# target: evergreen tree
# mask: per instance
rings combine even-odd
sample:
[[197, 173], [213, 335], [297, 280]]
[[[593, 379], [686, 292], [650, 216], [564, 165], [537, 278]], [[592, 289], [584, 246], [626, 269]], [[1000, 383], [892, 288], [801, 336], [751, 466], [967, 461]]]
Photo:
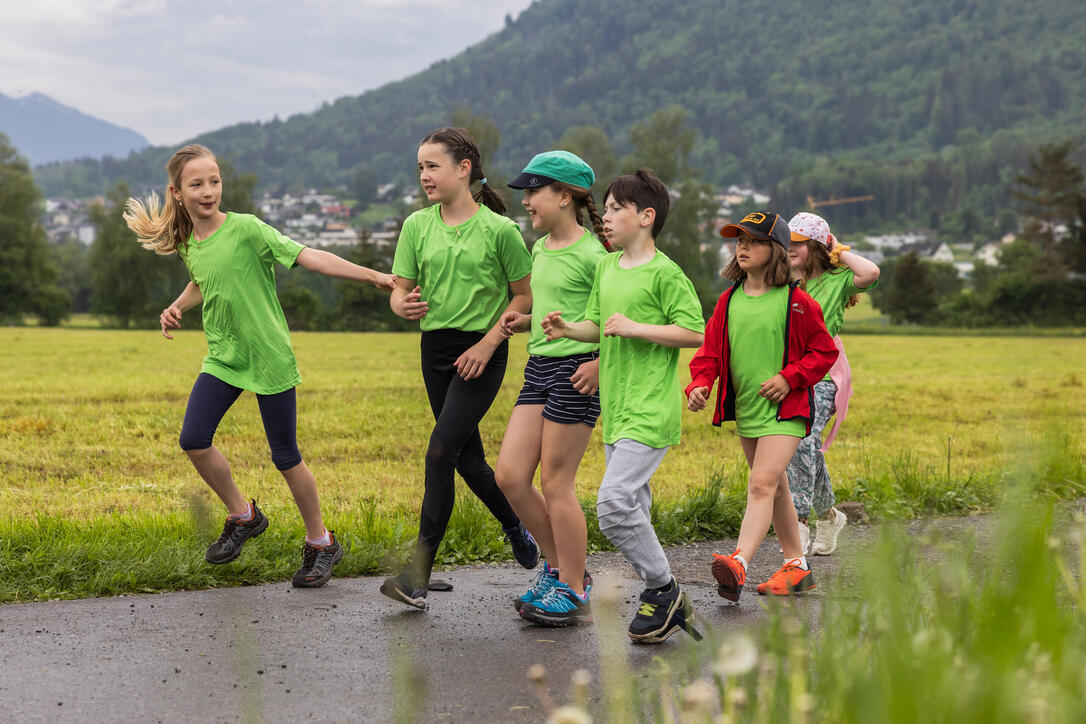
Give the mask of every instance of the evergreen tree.
[[918, 257], [914, 251], [898, 259], [887, 293], [885, 307], [893, 323], [922, 323], [934, 321], [937, 300], [936, 289], [926, 266]]
[[70, 308], [70, 297], [56, 283], [57, 271], [50, 256], [46, 234], [39, 218], [41, 197], [26, 162], [9, 143], [6, 135], [0, 134], [0, 323], [21, 323], [24, 314], [36, 314], [46, 326], [58, 324], [67, 314]]
[[[605, 189], [615, 175], [617, 165], [612, 147], [606, 135], [600, 128], [592, 126], [575, 126], [567, 129], [555, 145], [556, 149], [566, 150], [579, 156], [594, 170], [596, 181], [591, 190], [598, 195]], [[597, 205], [602, 208], [604, 199], [596, 198]]]
[[1045, 252], [1050, 264], [1055, 261], [1058, 242], [1056, 227], [1064, 224], [1072, 235], [1078, 223], [1080, 208], [1086, 195], [1083, 171], [1071, 158], [1075, 145], [1071, 140], [1060, 143], [1043, 145], [1030, 157], [1027, 171], [1018, 174], [1014, 196], [1022, 202], [1025, 214], [1032, 220], [1025, 228], [1024, 234], [1028, 240], [1038, 244]]

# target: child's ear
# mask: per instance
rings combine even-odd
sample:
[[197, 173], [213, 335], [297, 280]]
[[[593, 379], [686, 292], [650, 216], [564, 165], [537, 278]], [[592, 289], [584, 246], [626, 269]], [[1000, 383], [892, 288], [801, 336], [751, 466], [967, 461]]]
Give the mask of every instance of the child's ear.
[[469, 177], [471, 173], [472, 169], [471, 161], [465, 158], [460, 161], [458, 165], [459, 169], [458, 175], [460, 178]]
[[654, 223], [656, 212], [654, 208], [648, 207], [641, 211], [640, 220], [640, 227], [651, 227]]

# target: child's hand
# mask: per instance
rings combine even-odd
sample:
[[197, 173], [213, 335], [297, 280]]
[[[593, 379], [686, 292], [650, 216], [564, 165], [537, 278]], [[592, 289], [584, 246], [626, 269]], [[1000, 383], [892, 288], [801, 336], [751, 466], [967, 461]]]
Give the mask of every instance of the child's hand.
[[604, 336], [632, 337], [636, 335], [637, 324], [625, 316], [619, 313], [615, 313], [610, 317], [606, 321], [603, 332]]
[[428, 311], [428, 304], [421, 299], [421, 288], [417, 285], [413, 290], [405, 295], [399, 306], [398, 315], [407, 320], [419, 320], [425, 317]]
[[163, 310], [160, 316], [161, 333], [166, 338], [172, 340], [173, 338], [168, 332], [168, 330], [181, 328], [182, 310], [175, 305], [171, 306]]
[[552, 341], [564, 337], [567, 329], [567, 325], [561, 317], [561, 311], [552, 311], [545, 316], [541, 322], [541, 326], [548, 341]]
[[764, 397], [769, 401], [777, 403], [782, 402], [792, 388], [782, 375], [778, 373], [761, 385], [758, 394]]
[[530, 315], [523, 314], [514, 310], [504, 312], [499, 321], [499, 328], [503, 335], [507, 338], [518, 332], [524, 332], [529, 330], [531, 319]]
[[396, 284], [397, 276], [393, 274], [377, 273], [375, 277], [371, 282], [375, 288], [388, 291], [390, 292], [396, 288]]
[[698, 387], [691, 390], [688, 400], [688, 408], [690, 411], [697, 412], [705, 408], [707, 399], [710, 391], [710, 387]]
[[581, 364], [570, 378], [570, 381], [576, 391], [583, 395], [592, 395], [598, 390], [599, 370], [599, 358]]
[[469, 381], [480, 376], [489, 362], [495, 349], [484, 339], [472, 346], [457, 358], [454, 365], [462, 379]]

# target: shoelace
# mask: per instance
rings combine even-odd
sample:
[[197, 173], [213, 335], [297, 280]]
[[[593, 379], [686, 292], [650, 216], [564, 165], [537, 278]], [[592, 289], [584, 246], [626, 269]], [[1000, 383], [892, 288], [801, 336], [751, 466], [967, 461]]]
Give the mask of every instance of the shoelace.
[[312, 568], [320, 549], [307, 543], [303, 547], [303, 568]]
[[534, 579], [530, 587], [529, 591], [533, 596], [541, 598], [554, 588], [554, 582], [556, 579], [548, 574], [545, 570], [540, 570]]
[[552, 587], [536, 606], [558, 612], [567, 612], [575, 609], [577, 607], [568, 594], [562, 591], [557, 587]]
[[217, 543], [223, 543], [230, 539], [238, 525], [238, 521], [232, 517], [227, 517], [224, 527], [223, 532], [218, 539]]
[[653, 616], [658, 605], [646, 602], [642, 602], [638, 610], [638, 615], [649, 617]]

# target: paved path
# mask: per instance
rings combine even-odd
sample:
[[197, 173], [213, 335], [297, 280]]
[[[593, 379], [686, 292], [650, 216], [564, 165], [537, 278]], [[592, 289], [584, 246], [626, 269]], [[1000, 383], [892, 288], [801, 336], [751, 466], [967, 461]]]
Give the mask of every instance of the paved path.
[[[566, 629], [538, 628], [517, 617], [510, 599], [524, 590], [532, 574], [512, 565], [463, 567], [437, 574], [455, 584], [452, 593], [430, 593], [430, 610], [419, 613], [379, 594], [380, 578], [335, 579], [319, 590], [298, 590], [285, 583], [239, 588], [0, 606], [0, 721], [70, 722], [392, 721], [396, 706], [394, 684], [393, 669], [415, 672], [426, 693], [409, 695], [419, 704], [419, 721], [482, 722], [540, 722], [543, 711], [525, 674], [531, 663], [542, 663], [551, 674], [552, 692], [559, 704], [568, 700], [569, 674], [576, 668], [588, 668], [598, 683], [600, 662], [624, 656], [634, 669], [657, 657], [678, 655], [693, 642], [683, 633], [658, 646], [632, 646], [620, 628], [633, 615], [641, 587], [627, 564], [615, 553], [592, 556], [589, 565], [599, 588], [610, 586], [619, 593], [619, 620], [613, 629], [597, 625]], [[745, 593], [738, 607], [718, 597], [709, 569], [711, 551], [732, 551], [733, 540], [672, 548], [668, 551], [675, 575], [692, 596], [700, 627], [725, 634], [732, 629], [750, 629], [765, 615], [763, 605], [779, 605]], [[848, 526], [838, 556], [812, 559], [818, 577], [832, 576], [840, 563], [872, 541], [874, 533], [867, 526]], [[766, 541], [748, 580], [761, 581], [780, 563], [774, 539]], [[811, 617], [817, 610], [821, 594], [817, 589], [800, 600], [798, 610]], [[966, 518], [951, 526], [971, 525]]]

